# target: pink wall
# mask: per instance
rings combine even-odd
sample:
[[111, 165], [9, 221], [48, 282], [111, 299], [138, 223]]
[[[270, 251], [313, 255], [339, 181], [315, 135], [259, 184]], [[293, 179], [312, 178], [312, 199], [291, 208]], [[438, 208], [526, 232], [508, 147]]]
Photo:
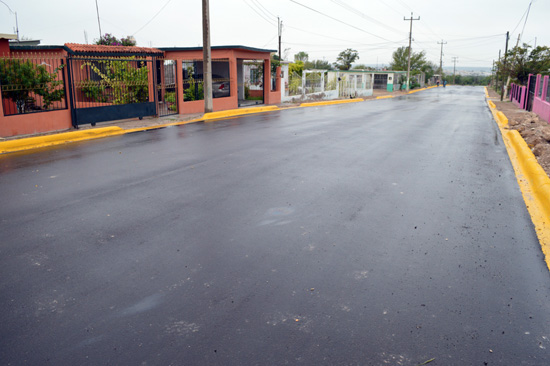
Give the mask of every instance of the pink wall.
[[515, 104], [518, 108], [525, 109], [527, 87], [522, 86], [512, 83], [512, 86], [510, 96], [511, 101]]
[[[537, 114], [541, 118], [546, 121], [550, 123], [550, 102], [546, 101], [549, 80], [549, 76], [544, 76], [544, 79], [541, 75], [537, 75], [537, 86], [535, 92], [535, 97], [533, 103], [533, 112]], [[540, 99], [538, 96], [542, 87], [542, 92]]]

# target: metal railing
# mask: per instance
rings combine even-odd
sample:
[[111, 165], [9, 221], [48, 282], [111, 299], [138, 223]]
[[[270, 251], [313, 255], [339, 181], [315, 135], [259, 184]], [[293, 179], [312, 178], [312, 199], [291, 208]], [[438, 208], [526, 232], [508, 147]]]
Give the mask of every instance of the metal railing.
[[0, 56], [0, 84], [3, 109], [6, 116], [13, 115], [67, 109], [67, 104], [65, 88], [65, 57], [53, 54], [40, 53], [24, 54], [13, 53], [8, 56]]

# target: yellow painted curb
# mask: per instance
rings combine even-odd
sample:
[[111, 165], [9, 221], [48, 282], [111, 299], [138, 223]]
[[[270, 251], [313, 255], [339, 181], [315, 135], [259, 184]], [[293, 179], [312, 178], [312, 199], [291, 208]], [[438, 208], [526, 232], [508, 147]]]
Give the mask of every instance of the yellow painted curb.
[[425, 88], [420, 88], [422, 89], [412, 90], [407, 93], [410, 94], [418, 92], [425, 90], [427, 89]]
[[492, 102], [494, 101], [489, 100], [488, 103], [490, 108], [495, 109], [496, 107], [496, 105]]
[[126, 132], [120, 127], [104, 127], [106, 128], [101, 128], [79, 131], [68, 132], [51, 135], [40, 136], [6, 141], [0, 142], [0, 153], [7, 153], [32, 149], [63, 144], [78, 141], [101, 138], [109, 136], [121, 135]]
[[[550, 179], [538, 162], [536, 158], [518, 131], [505, 129], [508, 123], [507, 119], [502, 113], [491, 106], [492, 102], [488, 101], [489, 106], [498, 125], [510, 159], [515, 172], [517, 181], [532, 221], [544, 255], [547, 266], [550, 270]], [[502, 117], [506, 120], [504, 124]]]
[[486, 98], [490, 98], [487, 87], [484, 87], [484, 91], [485, 91]]
[[352, 99], [346, 99], [340, 100], [324, 101], [316, 102], [302, 103], [301, 102], [300, 107], [310, 107], [328, 105], [342, 104], [360, 102], [365, 101], [361, 98], [356, 98]]
[[394, 96], [392, 95], [388, 95], [384, 96], [379, 96], [375, 98], [377, 99], [383, 99], [394, 98]]
[[498, 121], [499, 125], [501, 128], [509, 126], [508, 125], [508, 120], [506, 116], [500, 111], [497, 112]]
[[279, 106], [266, 106], [264, 107], [258, 107], [250, 108], [236, 109], [221, 111], [217, 112], [205, 113], [202, 120], [208, 120], [217, 119], [235, 116], [242, 115], [258, 113], [266, 112], [271, 111], [280, 110]]

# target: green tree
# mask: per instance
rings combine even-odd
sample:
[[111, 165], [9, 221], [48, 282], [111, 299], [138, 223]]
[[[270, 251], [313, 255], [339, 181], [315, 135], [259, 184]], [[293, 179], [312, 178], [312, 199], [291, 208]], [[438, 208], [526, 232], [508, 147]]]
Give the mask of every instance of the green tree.
[[294, 55], [294, 61], [296, 62], [300, 61], [304, 63], [308, 61], [309, 57], [308, 53], [301, 51]]
[[[411, 56], [411, 65], [410, 67], [411, 75], [415, 75], [421, 72], [424, 72], [427, 79], [431, 78], [435, 73], [438, 68], [434, 63], [427, 60], [426, 58], [425, 51], [417, 52], [412, 51]], [[392, 60], [389, 66], [391, 70], [400, 71], [406, 71], [408, 67], [408, 63], [409, 47], [404, 46], [397, 49], [392, 55]]]
[[109, 33], [104, 34], [106, 35], [101, 36], [99, 40], [96, 40], [95, 44], [99, 45], [118, 46], [134, 46], [137, 44], [136, 43], [135, 39], [131, 36], [129, 36], [125, 38], [120, 39], [120, 40], [111, 34]]
[[510, 74], [512, 81], [517, 82], [523, 85], [527, 84], [529, 74], [548, 74], [550, 67], [550, 48], [547, 46], [538, 46], [534, 48], [527, 44], [523, 44], [523, 47], [518, 46], [508, 51], [506, 59], [506, 66], [504, 63], [504, 58], [496, 62], [499, 77], [506, 76]]
[[373, 71], [376, 69], [368, 66], [364, 64], [359, 64], [352, 67], [353, 70], [366, 70]]
[[289, 72], [292, 76], [293, 73], [295, 73], [301, 76], [304, 69], [304, 63], [301, 61], [297, 61], [297, 62], [289, 64]]
[[352, 64], [358, 59], [359, 59], [359, 55], [357, 51], [349, 48], [344, 51], [340, 52], [334, 65], [340, 70], [348, 70], [350, 69]]
[[142, 103], [147, 101], [149, 97], [148, 90], [148, 69], [143, 61], [134, 62], [130, 61], [102, 60], [92, 62], [86, 62], [81, 67], [89, 66], [102, 79], [99, 86], [110, 90], [111, 98], [111, 102], [114, 104]]
[[309, 70], [313, 69], [318, 70], [330, 70], [332, 69], [331, 65], [328, 61], [322, 60], [315, 60], [311, 61], [308, 61], [304, 63], [304, 69]]
[[18, 113], [25, 113], [29, 105], [36, 103], [34, 96], [38, 96], [42, 97], [42, 108], [49, 109], [54, 102], [63, 100], [64, 96], [63, 80], [58, 80], [59, 72], [65, 65], [61, 65], [53, 70], [53, 72], [48, 72], [46, 65], [36, 65], [29, 60], [23, 60], [4, 58], [0, 60], [0, 85], [2, 85], [2, 97], [10, 99], [16, 103], [18, 109]]
[[[390, 63], [390, 69], [397, 71], [406, 71], [408, 67], [408, 63], [409, 47], [403, 46], [394, 51], [392, 55], [392, 60]], [[414, 50], [411, 55], [411, 65], [410, 70], [421, 71], [422, 67], [426, 65], [428, 62], [425, 57], [425, 52], [423, 51], [415, 53]]]

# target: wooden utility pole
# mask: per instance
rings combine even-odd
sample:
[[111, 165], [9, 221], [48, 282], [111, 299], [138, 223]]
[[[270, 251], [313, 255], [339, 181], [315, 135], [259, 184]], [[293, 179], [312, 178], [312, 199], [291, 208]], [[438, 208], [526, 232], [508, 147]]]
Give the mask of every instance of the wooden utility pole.
[[203, 31], [203, 71], [204, 93], [204, 99], [205, 113], [213, 112], [212, 80], [211, 61], [210, 29], [209, 8], [209, 0], [202, 0]]
[[499, 87], [500, 75], [499, 75], [501, 72], [501, 50], [499, 50], [499, 54], [498, 61], [497, 65], [495, 79], [496, 77], [496, 87], [495, 91], [498, 91]]
[[[511, 81], [511, 74], [509, 71], [508, 74], [507, 79], [504, 90], [504, 95], [507, 95], [508, 93], [509, 86]], [[518, 37], [515, 49], [517, 50], [521, 38], [521, 34], [518, 34]], [[512, 62], [516, 60], [514, 59], [513, 59]], [[517, 56], [517, 53], [516, 54]]]
[[456, 65], [458, 58], [459, 57], [452, 57], [453, 59], [454, 64], [453, 75], [453, 84], [455, 84], [456, 69]]
[[408, 19], [404, 17], [405, 22], [406, 21], [410, 21], [409, 45], [408, 50], [408, 62], [406, 87], [406, 91], [409, 91], [410, 83], [410, 73], [411, 55], [412, 49], [411, 51], [412, 35], [412, 31], [413, 21], [416, 20], [420, 20], [420, 17], [419, 17], [415, 19], [413, 18], [413, 14], [411, 11], [411, 18]]
[[[506, 41], [504, 57], [503, 66], [504, 72], [506, 72], [507, 55], [508, 47], [509, 36], [509, 32], [507, 32], [506, 35]], [[501, 90], [501, 96], [500, 101], [503, 101], [505, 85], [504, 84], [504, 74], [503, 76]]]
[[441, 78], [443, 77], [442, 64], [443, 49], [443, 45], [448, 43], [443, 41], [436, 43], [441, 44], [440, 62], [440, 74]]

